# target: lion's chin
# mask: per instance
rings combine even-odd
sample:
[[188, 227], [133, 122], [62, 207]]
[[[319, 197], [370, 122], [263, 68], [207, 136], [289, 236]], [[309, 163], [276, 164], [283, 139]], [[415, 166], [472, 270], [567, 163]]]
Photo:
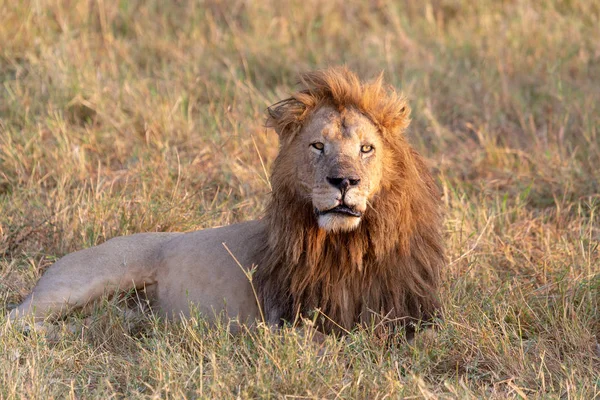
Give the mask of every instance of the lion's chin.
[[335, 213], [326, 213], [318, 216], [318, 221], [319, 227], [323, 229], [328, 232], [346, 232], [354, 230], [359, 226], [361, 219], [360, 217], [351, 216]]

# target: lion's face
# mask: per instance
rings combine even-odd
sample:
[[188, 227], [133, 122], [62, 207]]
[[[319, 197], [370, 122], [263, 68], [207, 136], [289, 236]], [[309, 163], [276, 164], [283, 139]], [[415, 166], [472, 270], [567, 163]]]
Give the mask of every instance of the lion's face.
[[300, 159], [297, 165], [297, 177], [302, 194], [311, 200], [319, 226], [329, 232], [354, 230], [358, 227], [367, 208], [370, 199], [379, 188], [383, 167], [383, 145], [377, 129], [367, 117], [354, 109], [346, 109], [341, 112], [332, 107], [327, 106], [321, 108], [310, 117], [295, 141], [294, 152]]

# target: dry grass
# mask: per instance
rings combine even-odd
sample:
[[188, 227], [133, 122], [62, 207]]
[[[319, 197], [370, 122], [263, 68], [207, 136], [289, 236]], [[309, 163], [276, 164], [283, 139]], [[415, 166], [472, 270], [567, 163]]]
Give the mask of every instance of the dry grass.
[[130, 1], [0, 1], [0, 296], [3, 310], [22, 299], [51, 261], [71, 251], [100, 243], [110, 237], [142, 231], [186, 231], [259, 217], [269, 191], [258, 152], [269, 167], [277, 150], [275, 134], [263, 128], [265, 107], [291, 92], [297, 72], [344, 62], [367, 78], [384, 69], [387, 80], [405, 91], [415, 112], [410, 139], [429, 160], [444, 191], [447, 206], [446, 239], [450, 263], [444, 275], [445, 320], [436, 338], [423, 337], [413, 346], [384, 347], [363, 330], [343, 341], [327, 338], [325, 355], [298, 332], [275, 334], [257, 329], [232, 338], [224, 328], [208, 330], [197, 318], [185, 324], [168, 324], [148, 318], [130, 326], [115, 303], [104, 304], [91, 325], [53, 341], [34, 333], [26, 337], [7, 326], [5, 310], [0, 317], [0, 398], [168, 397], [235, 398], [374, 398], [413, 396], [420, 398], [592, 398], [600, 395], [600, 361], [596, 339], [600, 330], [600, 7], [596, 1], [496, 1], [436, 0], [420, 2], [370, 1]]

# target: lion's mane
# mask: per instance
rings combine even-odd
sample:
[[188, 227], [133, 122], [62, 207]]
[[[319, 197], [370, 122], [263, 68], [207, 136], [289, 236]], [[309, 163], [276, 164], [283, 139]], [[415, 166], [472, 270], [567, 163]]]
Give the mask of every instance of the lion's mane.
[[[381, 78], [369, 83], [362, 83], [357, 76], [345, 68], [334, 68], [301, 75], [302, 90], [269, 108], [268, 125], [274, 127], [280, 136], [280, 152], [274, 163], [271, 180], [272, 196], [266, 211], [267, 235], [254, 278], [266, 319], [269, 323], [280, 324], [282, 320], [293, 322], [300, 316], [309, 318], [311, 311], [318, 309], [325, 317], [319, 319], [318, 326], [325, 332], [350, 330], [358, 324], [375, 324], [379, 326], [406, 326], [407, 322], [428, 321], [438, 315], [437, 289], [439, 284], [439, 271], [445, 264], [441, 233], [440, 194], [421, 156], [409, 146], [402, 133], [410, 122], [410, 110], [404, 98], [391, 88], [384, 86]], [[357, 229], [350, 232], [328, 233], [319, 228], [310, 201], [296, 194], [293, 165], [290, 161], [291, 143], [309, 116], [324, 105], [331, 105], [340, 109], [351, 107], [358, 109], [377, 126], [384, 141], [388, 158], [385, 163], [382, 183]]]

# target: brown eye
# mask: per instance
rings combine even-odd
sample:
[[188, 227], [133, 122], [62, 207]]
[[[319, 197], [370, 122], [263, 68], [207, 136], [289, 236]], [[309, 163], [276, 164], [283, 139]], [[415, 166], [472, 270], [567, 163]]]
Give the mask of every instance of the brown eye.
[[320, 151], [323, 151], [324, 147], [324, 144], [321, 142], [314, 142], [316, 143], [311, 143], [311, 146], [316, 149]]
[[373, 151], [373, 146], [371, 145], [362, 145], [361, 148], [361, 152], [364, 153], [369, 153]]

